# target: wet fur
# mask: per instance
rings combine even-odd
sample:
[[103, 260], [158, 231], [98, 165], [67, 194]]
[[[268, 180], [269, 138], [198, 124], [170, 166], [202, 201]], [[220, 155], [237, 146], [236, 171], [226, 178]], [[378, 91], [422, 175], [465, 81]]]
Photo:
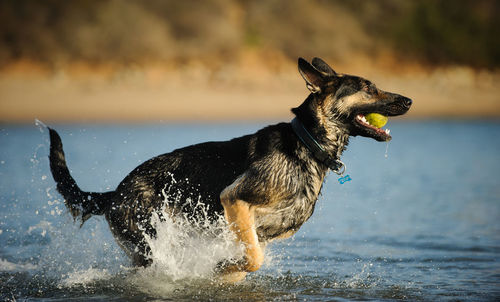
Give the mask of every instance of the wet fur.
[[[221, 142], [207, 142], [186, 147], [152, 158], [136, 168], [111, 192], [102, 193], [84, 192], [79, 188], [67, 169], [60, 137], [55, 130], [50, 129], [51, 146], [50, 155], [51, 169], [58, 188], [73, 216], [82, 218], [82, 223], [92, 215], [104, 215], [117, 241], [128, 254], [136, 265], [144, 266], [150, 264], [149, 249], [144, 239], [144, 233], [155, 237], [155, 230], [150, 223], [151, 212], [160, 212], [164, 215], [183, 214], [190, 219], [198, 219], [205, 215], [214, 220], [223, 214], [238, 239], [246, 245], [246, 257], [235, 264], [222, 264], [219, 268], [222, 273], [232, 273], [256, 271], [263, 262], [263, 246], [272, 240], [292, 236], [312, 214], [329, 166], [316, 159], [296, 135], [289, 123], [278, 123], [264, 128], [252, 134]], [[382, 112], [388, 115], [404, 114], [409, 108], [408, 99], [398, 95], [381, 91], [368, 81], [358, 77], [338, 74], [320, 59], [314, 58], [311, 64], [299, 58], [299, 70], [311, 92], [304, 102], [292, 111], [305, 127], [334, 159], [339, 159], [352, 135], [369, 135], [351, 124], [355, 112]], [[193, 202], [200, 196], [204, 204], [203, 208], [195, 207]], [[165, 195], [171, 203], [165, 204]]]

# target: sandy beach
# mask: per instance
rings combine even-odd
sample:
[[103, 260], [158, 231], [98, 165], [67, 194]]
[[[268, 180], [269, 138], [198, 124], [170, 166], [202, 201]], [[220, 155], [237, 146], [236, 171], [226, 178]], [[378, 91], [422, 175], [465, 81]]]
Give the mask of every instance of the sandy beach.
[[[50, 122], [72, 123], [79, 122], [120, 123], [203, 121], [278, 120], [291, 118], [290, 109], [304, 100], [308, 92], [293, 62], [285, 62], [274, 68], [263, 65], [256, 57], [248, 56], [242, 63], [213, 70], [201, 64], [193, 63], [178, 67], [156, 64], [118, 69], [108, 66], [91, 66], [84, 64], [72, 64], [56, 71], [49, 71], [28, 62], [19, 62], [4, 68], [0, 75], [0, 121], [4, 123], [30, 123], [35, 119]], [[500, 82], [499, 72], [479, 71], [466, 67], [451, 67], [429, 70], [415, 66], [403, 66], [398, 69], [374, 66], [360, 60], [355, 64], [337, 64], [330, 62], [338, 72], [360, 75], [371, 80], [382, 89], [406, 95], [414, 100], [414, 104], [405, 119], [442, 118], [474, 119], [500, 117], [500, 88], [496, 83]]]

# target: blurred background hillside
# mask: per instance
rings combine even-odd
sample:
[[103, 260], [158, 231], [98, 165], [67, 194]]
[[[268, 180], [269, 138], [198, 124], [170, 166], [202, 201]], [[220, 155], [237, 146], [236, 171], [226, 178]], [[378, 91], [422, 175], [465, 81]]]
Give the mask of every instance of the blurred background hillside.
[[380, 88], [401, 93], [415, 99], [410, 117], [418, 118], [439, 117], [479, 118], [500, 116], [499, 82], [500, 50], [500, 2], [495, 0], [417, 1], [382, 0], [375, 1], [305, 0], [277, 1], [216, 0], [212, 1], [164, 1], [160, 0], [136, 1], [103, 0], [73, 1], [0, 0], [0, 122], [29, 122], [36, 118], [46, 121], [135, 121], [279, 119], [289, 116], [288, 108], [299, 104], [308, 94], [295, 66], [297, 57], [322, 57], [339, 72], [360, 75], [373, 80]]

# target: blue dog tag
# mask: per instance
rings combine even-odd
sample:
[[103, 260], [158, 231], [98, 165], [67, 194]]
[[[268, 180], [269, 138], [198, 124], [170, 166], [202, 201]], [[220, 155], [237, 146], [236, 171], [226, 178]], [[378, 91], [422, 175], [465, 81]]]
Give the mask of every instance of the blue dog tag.
[[350, 181], [353, 179], [349, 176], [351, 175], [346, 175], [346, 176], [338, 178], [339, 183], [342, 184], [343, 184], [348, 181]]

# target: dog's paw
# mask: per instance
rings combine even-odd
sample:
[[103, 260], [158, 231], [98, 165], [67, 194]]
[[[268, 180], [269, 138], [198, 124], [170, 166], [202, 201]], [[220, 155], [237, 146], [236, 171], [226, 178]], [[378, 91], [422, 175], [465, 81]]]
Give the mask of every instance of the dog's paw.
[[242, 280], [246, 277], [247, 273], [244, 268], [247, 262], [243, 259], [227, 259], [217, 263], [214, 270], [214, 273], [216, 276], [217, 281], [223, 284], [230, 284], [238, 282]]
[[231, 258], [233, 259], [225, 259], [221, 261], [218, 262], [215, 267], [214, 270], [215, 273], [223, 273], [230, 267], [237, 265], [239, 261], [237, 259]]
[[217, 264], [214, 269], [215, 274], [221, 274], [230, 273], [238, 271], [243, 271], [246, 264], [246, 260], [244, 259], [236, 259], [232, 258], [230, 259], [226, 259], [219, 262]]
[[241, 271], [237, 271], [239, 272], [227, 273], [218, 275], [216, 279], [217, 282], [222, 285], [230, 285], [241, 281], [245, 279], [245, 277], [249, 273]]

